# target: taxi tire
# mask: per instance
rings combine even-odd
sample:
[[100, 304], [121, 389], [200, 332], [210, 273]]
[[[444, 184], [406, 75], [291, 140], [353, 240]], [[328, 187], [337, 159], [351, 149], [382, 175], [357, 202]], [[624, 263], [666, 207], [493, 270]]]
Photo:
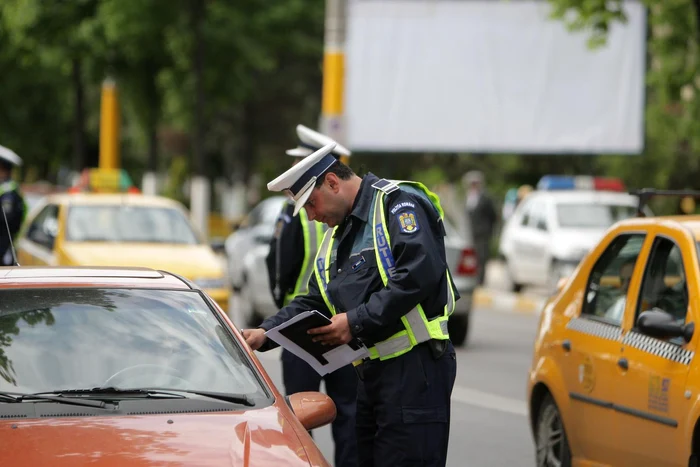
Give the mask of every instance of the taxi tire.
[[547, 394], [541, 404], [538, 414], [535, 433], [536, 461], [537, 467], [548, 467], [552, 464], [547, 463], [545, 458], [544, 462], [540, 462], [540, 447], [542, 431], [545, 428], [540, 426], [548, 421], [558, 421], [561, 431], [561, 438], [559, 442], [558, 456], [561, 467], [571, 467], [572, 463], [571, 452], [561, 414], [551, 394]]
[[465, 345], [469, 330], [469, 313], [465, 315], [451, 315], [448, 320], [448, 331], [451, 342], [456, 346], [460, 347]]

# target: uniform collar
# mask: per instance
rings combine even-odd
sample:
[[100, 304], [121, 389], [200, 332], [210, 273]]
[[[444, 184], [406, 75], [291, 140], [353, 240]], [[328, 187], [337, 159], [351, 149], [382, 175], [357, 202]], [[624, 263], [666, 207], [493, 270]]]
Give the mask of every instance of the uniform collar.
[[372, 205], [372, 201], [375, 189], [371, 186], [380, 179], [369, 171], [363, 178], [357, 195], [354, 201], [351, 211], [350, 216], [353, 216], [362, 221], [367, 222], [369, 217], [369, 213]]

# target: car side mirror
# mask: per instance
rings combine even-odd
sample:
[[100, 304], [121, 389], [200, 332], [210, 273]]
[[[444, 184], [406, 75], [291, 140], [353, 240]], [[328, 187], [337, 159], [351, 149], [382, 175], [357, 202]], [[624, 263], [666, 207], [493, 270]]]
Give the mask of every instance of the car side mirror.
[[641, 313], [637, 320], [637, 328], [645, 335], [662, 339], [682, 337], [686, 343], [691, 341], [694, 331], [694, 323], [683, 324], [677, 322], [675, 318], [670, 314], [658, 308], [645, 311]]
[[332, 423], [335, 419], [337, 414], [336, 407], [331, 398], [325, 394], [318, 392], [300, 392], [287, 396], [287, 400], [294, 413], [307, 431]]

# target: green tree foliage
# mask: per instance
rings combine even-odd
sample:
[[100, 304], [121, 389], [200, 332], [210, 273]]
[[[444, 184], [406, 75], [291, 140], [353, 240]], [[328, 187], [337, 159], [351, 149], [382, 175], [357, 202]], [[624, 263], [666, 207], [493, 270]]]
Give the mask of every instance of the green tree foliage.
[[[257, 170], [273, 171], [286, 162], [282, 150], [295, 142], [294, 126], [299, 122], [315, 127], [320, 109], [324, 0], [286, 0], [282, 2], [203, 0], [5, 0], [0, 3], [0, 62], [5, 76], [0, 91], [0, 144], [14, 148], [25, 160], [28, 168], [46, 178], [54, 178], [60, 165], [77, 170], [97, 163], [101, 82], [108, 76], [117, 80], [122, 111], [122, 160], [128, 170], [152, 169], [166, 170], [177, 156], [187, 154], [187, 167], [194, 168], [204, 158], [206, 175], [248, 178]], [[195, 152], [195, 141], [202, 146]], [[201, 156], [195, 162], [193, 152]]]
[[[700, 171], [700, 42], [700, 0], [645, 0], [648, 27], [647, 42], [647, 72], [646, 135], [645, 150], [642, 157], [619, 156], [600, 158], [600, 171], [622, 175], [630, 185], [678, 188], [697, 187]], [[605, 46], [610, 29], [617, 23], [625, 23], [627, 19], [623, 0], [548, 0], [553, 6], [552, 16], [565, 22], [570, 29], [576, 31], [586, 31], [589, 35], [589, 43], [592, 48]]]

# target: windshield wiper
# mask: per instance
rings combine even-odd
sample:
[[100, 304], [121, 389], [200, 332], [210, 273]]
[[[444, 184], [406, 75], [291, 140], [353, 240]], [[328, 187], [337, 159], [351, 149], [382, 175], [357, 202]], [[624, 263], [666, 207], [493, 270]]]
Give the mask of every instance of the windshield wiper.
[[42, 400], [75, 405], [100, 408], [105, 408], [105, 403], [101, 401], [73, 398], [68, 398], [61, 396], [55, 396], [39, 394], [8, 392], [0, 391], [0, 400], [12, 403], [19, 403], [27, 401]]
[[76, 396], [87, 396], [92, 399], [105, 400], [116, 399], [113, 397], [107, 397], [111, 395], [118, 396], [115, 398], [127, 398], [131, 396], [147, 398], [158, 396], [166, 396], [162, 398], [177, 398], [182, 399], [187, 397], [180, 394], [157, 390], [134, 388], [136, 389], [124, 389], [113, 387], [95, 387], [97, 388], [73, 389], [51, 391], [37, 394], [55, 394], [59, 396], [67, 395]]
[[146, 391], [165, 391], [177, 393], [193, 394], [238, 404], [252, 407], [256, 404], [247, 396], [243, 394], [217, 392], [194, 390], [188, 390], [165, 388], [145, 388]]

